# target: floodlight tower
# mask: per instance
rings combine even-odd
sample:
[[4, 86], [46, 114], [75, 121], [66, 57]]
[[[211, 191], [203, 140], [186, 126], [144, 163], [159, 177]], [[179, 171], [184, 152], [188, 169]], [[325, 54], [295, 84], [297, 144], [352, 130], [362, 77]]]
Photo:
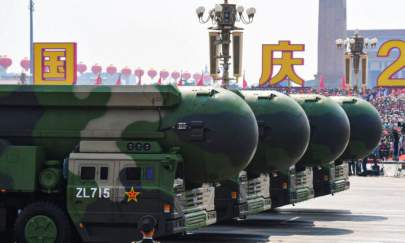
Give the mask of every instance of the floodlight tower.
[[[360, 69], [361, 71], [362, 86], [363, 92], [366, 88], [367, 84], [367, 74], [368, 70], [367, 66], [368, 58], [367, 51], [366, 53], [364, 49], [375, 48], [378, 42], [377, 38], [370, 39], [362, 37], [357, 30], [354, 35], [350, 38], [344, 39], [337, 39], [336, 44], [338, 48], [343, 48], [345, 51], [345, 61], [346, 79], [346, 83], [348, 88], [353, 88], [358, 95], [359, 79]], [[352, 70], [355, 76], [352, 79]]]
[[[230, 4], [228, 0], [224, 0], [224, 4], [218, 4], [213, 8], [209, 10], [207, 15], [204, 19], [205, 7], [199, 7], [196, 11], [200, 23], [205, 24], [211, 21], [213, 26], [209, 27], [210, 45], [210, 72], [214, 79], [223, 81], [221, 85], [225, 88], [229, 88], [229, 82], [241, 76], [242, 72], [242, 57], [243, 29], [236, 26], [237, 21], [247, 25], [252, 23], [256, 12], [256, 8], [250, 8], [246, 9], [242, 6], [238, 6], [234, 4]], [[233, 76], [230, 75], [230, 63], [231, 57], [230, 53], [231, 43], [233, 46]], [[219, 62], [222, 61], [222, 77], [220, 77]]]

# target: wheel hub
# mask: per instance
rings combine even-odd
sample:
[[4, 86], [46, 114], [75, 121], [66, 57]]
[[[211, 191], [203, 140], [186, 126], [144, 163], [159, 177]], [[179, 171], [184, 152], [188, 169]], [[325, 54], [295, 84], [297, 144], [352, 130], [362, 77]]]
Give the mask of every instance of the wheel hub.
[[50, 218], [46, 216], [42, 215], [38, 215], [29, 219], [26, 225], [25, 230], [25, 237], [28, 243], [52, 243], [56, 242], [57, 238], [57, 228], [53, 220]]

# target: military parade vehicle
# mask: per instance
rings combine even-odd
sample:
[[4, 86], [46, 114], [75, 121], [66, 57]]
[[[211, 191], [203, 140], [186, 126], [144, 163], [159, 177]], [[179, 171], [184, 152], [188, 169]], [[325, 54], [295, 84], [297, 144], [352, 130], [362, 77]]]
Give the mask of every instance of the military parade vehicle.
[[222, 220], [233, 218], [244, 218], [249, 215], [256, 214], [269, 209], [274, 201], [273, 195], [276, 195], [276, 200], [282, 197], [286, 197], [289, 201], [290, 193], [287, 187], [284, 190], [281, 185], [285, 183], [289, 183], [288, 178], [289, 169], [303, 156], [309, 143], [310, 129], [309, 122], [304, 110], [291, 98], [281, 93], [274, 91], [241, 91], [237, 92], [250, 106], [255, 114], [259, 128], [259, 143], [257, 151], [251, 163], [240, 176], [225, 182], [216, 191], [216, 203], [218, 218]]
[[258, 128], [254, 114], [244, 100], [234, 93], [220, 88], [196, 87], [179, 89], [173, 86], [161, 86], [157, 85], [116, 87], [110, 86], [25, 86], [6, 85], [0, 87], [0, 223], [2, 230], [15, 230], [16, 242], [77, 242], [73, 238], [76, 233], [81, 240], [88, 242], [131, 242], [136, 235], [139, 218], [151, 214], [157, 221], [157, 236], [179, 233], [216, 222], [214, 183], [232, 179], [248, 166], [255, 153], [258, 142]]
[[[364, 158], [373, 152], [374, 149], [378, 146], [382, 133], [382, 123], [378, 111], [369, 102], [357, 97], [346, 97], [340, 96], [338, 97], [329, 97], [339, 104], [345, 111], [349, 119], [351, 131], [349, 143], [345, 151], [334, 163], [324, 166], [319, 171], [320, 175], [318, 178], [326, 177], [323, 182], [319, 181], [319, 184], [324, 183], [323, 191], [320, 189], [317, 196], [332, 194], [346, 190], [350, 188], [348, 161], [356, 161]], [[325, 179], [329, 177], [329, 181]]]
[[307, 200], [317, 195], [319, 191], [322, 191], [325, 184], [324, 181], [328, 181], [328, 188], [330, 180], [329, 174], [325, 175], [319, 173], [324, 166], [328, 166], [342, 155], [348, 145], [350, 134], [350, 127], [349, 120], [344, 110], [335, 102], [331, 99], [321, 95], [311, 94], [291, 96], [302, 106], [306, 113], [310, 122], [311, 132], [310, 144], [305, 154], [295, 166], [295, 173], [292, 174], [296, 177], [297, 185], [292, 185], [303, 189], [297, 191], [291, 203], [295, 203]]

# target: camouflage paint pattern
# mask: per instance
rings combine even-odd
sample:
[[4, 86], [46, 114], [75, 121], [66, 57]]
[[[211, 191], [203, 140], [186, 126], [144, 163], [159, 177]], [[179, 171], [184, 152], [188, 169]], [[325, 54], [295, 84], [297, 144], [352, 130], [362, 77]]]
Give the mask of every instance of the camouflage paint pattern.
[[[193, 185], [226, 180], [238, 175], [241, 170], [247, 167], [255, 152], [258, 142], [258, 127], [253, 112], [245, 101], [232, 92], [219, 88], [197, 87], [177, 88], [173, 86], [161, 86], [157, 85], [132, 87], [100, 86], [19, 86], [9, 85], [0, 87], [0, 136], [3, 140], [0, 151], [7, 151], [8, 143], [14, 146], [40, 147], [45, 157], [36, 161], [38, 165], [37, 174], [46, 165], [45, 161], [55, 160], [60, 162], [74, 155], [65, 166], [67, 182], [66, 195], [67, 210], [76, 228], [84, 239], [99, 240], [107, 242], [118, 242], [116, 236], [120, 235], [119, 240], [128, 242], [140, 217], [150, 213], [158, 219], [160, 232], [180, 233], [184, 227], [182, 194], [175, 191], [174, 186], [175, 180], [178, 176]], [[155, 170], [154, 180], [144, 179], [145, 170], [140, 181], [130, 183], [124, 180], [123, 169], [129, 166]], [[81, 166], [97, 166], [97, 179], [84, 181], [80, 176]], [[105, 181], [98, 179], [101, 166], [109, 167], [114, 176]], [[145, 151], [135, 151], [133, 143], [149, 143]], [[138, 201], [129, 201], [127, 193], [133, 190], [139, 197]], [[13, 190], [13, 178], [4, 176], [2, 180]], [[119, 232], [114, 233], [115, 227], [99, 226], [107, 223], [118, 224]], [[100, 190], [110, 189], [108, 197], [100, 198]], [[170, 213], [163, 213], [165, 203], [172, 206]], [[175, 174], [181, 165], [181, 175]], [[88, 143], [93, 143], [94, 147], [89, 149]], [[21, 178], [27, 175], [21, 174]]]
[[291, 98], [281, 93], [274, 91], [242, 91], [241, 93], [254, 112], [259, 126], [259, 143], [257, 151], [247, 170], [250, 176], [258, 176], [263, 173], [269, 173], [275, 171], [286, 171], [297, 162], [304, 154], [309, 144], [310, 132], [310, 127], [308, 119], [302, 107]]
[[343, 155], [338, 160], [355, 160], [362, 159], [372, 153], [373, 150], [377, 147], [382, 135], [382, 123], [378, 112], [373, 105], [363, 99], [356, 97], [330, 97], [336, 102], [345, 110], [350, 122], [351, 131], [349, 143]]
[[76, 148], [81, 140], [131, 140], [142, 139], [158, 141], [165, 152], [177, 146], [184, 159], [185, 178], [192, 183], [214, 182], [230, 178], [236, 175], [247, 166], [255, 153], [258, 141], [258, 130], [254, 114], [246, 103], [232, 92], [218, 88], [198, 87], [177, 89], [173, 86], [160, 86], [156, 85], [135, 87], [95, 86], [28, 86], [6, 85], [0, 87], [0, 137], [14, 145], [34, 145], [43, 147], [48, 160], [63, 160]]
[[317, 166], [334, 161], [341, 156], [349, 143], [350, 133], [350, 125], [349, 120], [344, 110], [335, 102], [331, 99], [324, 96], [313, 94], [308, 94], [304, 95], [291, 95], [304, 109], [308, 117], [310, 123], [311, 133], [309, 146], [303, 158], [299, 161], [297, 165], [310, 167]]

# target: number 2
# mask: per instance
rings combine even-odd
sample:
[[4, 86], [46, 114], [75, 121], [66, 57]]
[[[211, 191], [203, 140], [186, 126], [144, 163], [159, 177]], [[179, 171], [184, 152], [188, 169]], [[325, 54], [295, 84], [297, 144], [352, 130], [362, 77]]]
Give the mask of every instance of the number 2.
[[405, 79], [396, 79], [392, 77], [402, 69], [405, 68], [405, 41], [399, 40], [392, 40], [384, 43], [380, 48], [377, 54], [378, 57], [388, 57], [393, 49], [399, 49], [399, 57], [389, 66], [382, 72], [378, 78], [377, 82], [377, 86], [405, 86]]

